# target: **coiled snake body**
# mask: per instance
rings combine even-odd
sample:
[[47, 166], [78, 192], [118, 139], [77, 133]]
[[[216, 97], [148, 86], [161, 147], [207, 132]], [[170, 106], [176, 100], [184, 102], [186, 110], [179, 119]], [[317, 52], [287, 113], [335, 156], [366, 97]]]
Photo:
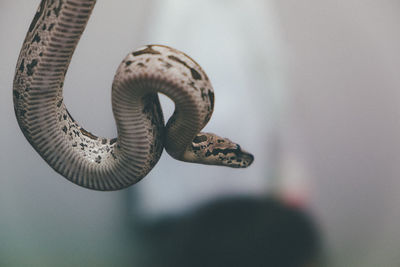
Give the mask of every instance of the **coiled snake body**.
[[[164, 147], [171, 156], [182, 161], [234, 167], [247, 167], [253, 162], [253, 156], [228, 139], [209, 133], [199, 132], [209, 120], [213, 111], [214, 101], [214, 93], [208, 77], [197, 63], [183, 53], [168, 47], [159, 45], [151, 45], [143, 47], [127, 55], [118, 68], [112, 86], [112, 97], [113, 113], [116, 121], [118, 137], [113, 139], [98, 137], [85, 130], [73, 119], [64, 105], [62, 91], [64, 78], [74, 50], [85, 27], [96, 1], [92, 0], [42, 0], [25, 39], [17, 64], [13, 89], [14, 109], [20, 128], [29, 142], [45, 161], [56, 171], [71, 181], [81, 186], [96, 190], [118, 190], [138, 182], [152, 169], [159, 159]], [[165, 126], [157, 93], [163, 93], [175, 101], [175, 111]]]

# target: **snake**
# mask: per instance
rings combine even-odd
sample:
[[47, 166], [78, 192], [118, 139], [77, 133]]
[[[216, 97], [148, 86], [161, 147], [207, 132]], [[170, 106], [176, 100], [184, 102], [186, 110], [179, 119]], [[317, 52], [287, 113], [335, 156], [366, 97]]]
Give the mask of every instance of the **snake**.
[[[117, 138], [100, 137], [84, 129], [71, 115], [64, 104], [63, 93], [64, 80], [74, 51], [92, 13], [96, 0], [41, 0], [24, 40], [17, 62], [13, 84], [13, 98], [15, 115], [19, 126], [26, 139], [50, 167], [73, 183], [92, 190], [107, 191], [119, 190], [135, 184], [147, 175], [157, 163], [164, 149], [175, 159], [186, 162], [242, 168], [248, 167], [254, 161], [254, 156], [229, 139], [211, 133], [201, 132], [210, 119], [214, 108], [214, 92], [210, 80], [198, 63], [184, 53], [164, 45], [145, 45], [128, 54], [118, 67], [113, 80], [111, 96], [112, 108], [117, 130]], [[174, 112], [165, 124], [158, 93], [168, 96], [175, 104]]]

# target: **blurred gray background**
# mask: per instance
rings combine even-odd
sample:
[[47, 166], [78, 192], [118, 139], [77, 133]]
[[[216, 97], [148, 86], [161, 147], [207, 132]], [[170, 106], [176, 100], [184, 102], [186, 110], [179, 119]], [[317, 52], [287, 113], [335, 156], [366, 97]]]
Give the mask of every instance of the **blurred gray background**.
[[[237, 195], [265, 196], [276, 195], [305, 207], [320, 227], [326, 243], [328, 262], [333, 266], [400, 266], [400, 233], [398, 229], [400, 217], [400, 118], [400, 51], [400, 3], [396, 0], [304, 0], [250, 0], [245, 2], [237, 0], [129, 0], [99, 1], [73, 58], [65, 84], [65, 101], [71, 113], [85, 128], [98, 135], [115, 136], [116, 132], [111, 110], [110, 89], [114, 73], [122, 58], [133, 49], [149, 43], [166, 44], [188, 53], [206, 70], [215, 87], [216, 103], [213, 117], [205, 129], [236, 141], [256, 156], [252, 168], [240, 170], [188, 164], [173, 160], [165, 152], [155, 168], [142, 182], [127, 190], [107, 193], [90, 191], [72, 184], [54, 172], [32, 149], [19, 130], [13, 111], [11, 90], [15, 64], [26, 32], [40, 1], [0, 0], [0, 92], [1, 96], [0, 209], [0, 266], [128, 266], [140, 242], [135, 242], [135, 234], [126, 234], [138, 223], [188, 211], [222, 196]], [[173, 104], [163, 96], [162, 100], [166, 119], [172, 112]]]

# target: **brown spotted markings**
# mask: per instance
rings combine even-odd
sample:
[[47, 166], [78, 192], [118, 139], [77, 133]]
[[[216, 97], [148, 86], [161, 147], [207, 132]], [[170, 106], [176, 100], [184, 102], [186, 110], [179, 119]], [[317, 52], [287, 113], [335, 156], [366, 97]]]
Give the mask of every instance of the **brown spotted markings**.
[[[157, 163], [164, 148], [175, 159], [189, 162], [236, 167], [247, 167], [253, 162], [253, 156], [228, 139], [219, 137], [213, 134], [200, 132], [210, 119], [214, 105], [214, 93], [208, 77], [199, 65], [187, 55], [172, 48], [160, 45], [148, 45], [128, 54], [118, 68], [112, 86], [112, 105], [118, 133], [118, 138], [99, 137], [85, 129], [72, 118], [63, 101], [63, 88], [64, 80], [72, 55], [83, 32], [95, 4], [96, 0], [42, 0], [29, 28], [17, 63], [13, 89], [14, 108], [17, 120], [24, 135], [36, 151], [54, 170], [78, 185], [95, 190], [118, 190], [129, 186], [141, 180]], [[175, 102], [175, 111], [165, 126], [158, 93], [165, 94]]]

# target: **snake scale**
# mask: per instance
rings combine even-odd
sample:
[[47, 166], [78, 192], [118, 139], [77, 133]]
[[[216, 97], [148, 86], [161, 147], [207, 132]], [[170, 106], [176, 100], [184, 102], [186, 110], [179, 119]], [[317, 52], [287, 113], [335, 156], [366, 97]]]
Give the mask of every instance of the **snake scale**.
[[[27, 140], [39, 154], [54, 170], [74, 183], [89, 189], [106, 191], [122, 189], [139, 181], [148, 174], [158, 161], [164, 148], [173, 158], [188, 162], [235, 167], [247, 167], [253, 162], [253, 156], [228, 139], [209, 133], [200, 132], [210, 119], [214, 105], [214, 92], [208, 77], [199, 65], [187, 55], [172, 48], [160, 45], [148, 45], [128, 54], [117, 69], [112, 86], [112, 108], [116, 123], [118, 138], [105, 138], [96, 136], [83, 128], [72, 118], [63, 101], [63, 83], [72, 55], [85, 28], [96, 1], [92, 0], [42, 0], [30, 26], [23, 44], [17, 64], [13, 87], [14, 109], [18, 123]], [[165, 126], [158, 93], [165, 94], [175, 102], [175, 111]]]

